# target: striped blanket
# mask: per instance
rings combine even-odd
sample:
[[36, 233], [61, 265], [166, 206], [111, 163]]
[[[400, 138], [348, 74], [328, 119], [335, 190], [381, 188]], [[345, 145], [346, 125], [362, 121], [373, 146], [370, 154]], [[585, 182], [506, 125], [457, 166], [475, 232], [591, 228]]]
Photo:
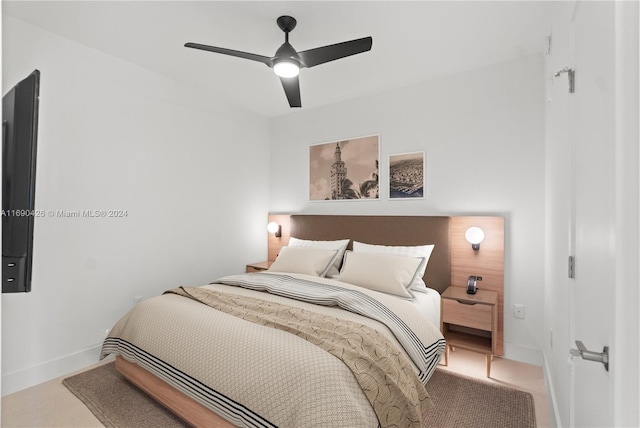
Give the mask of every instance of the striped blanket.
[[[336, 306], [348, 311], [379, 321], [387, 326], [402, 345], [420, 371], [420, 379], [425, 385], [435, 369], [439, 360], [433, 355], [441, 355], [444, 351], [444, 339], [431, 343], [424, 344], [399, 315], [395, 313], [381, 302], [364, 291], [344, 288], [344, 284], [340, 286], [330, 285], [302, 279], [287, 275], [267, 273], [257, 273], [249, 275], [236, 275], [218, 279], [215, 283], [237, 286], [258, 291], [265, 291], [272, 294], [324, 306]], [[380, 298], [380, 293], [375, 293], [376, 297]]]

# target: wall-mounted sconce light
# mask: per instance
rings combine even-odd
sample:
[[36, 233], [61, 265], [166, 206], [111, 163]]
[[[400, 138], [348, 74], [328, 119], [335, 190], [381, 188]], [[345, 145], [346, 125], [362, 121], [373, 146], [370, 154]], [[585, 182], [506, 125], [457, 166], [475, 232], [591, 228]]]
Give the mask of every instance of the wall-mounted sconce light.
[[273, 233], [275, 236], [276, 237], [281, 237], [281, 227], [278, 223], [274, 222], [270, 222], [267, 226], [267, 229], [269, 233]]
[[480, 247], [480, 243], [484, 240], [485, 235], [482, 229], [474, 226], [467, 229], [465, 233], [465, 238], [468, 242], [472, 244], [472, 248], [474, 251], [478, 251]]

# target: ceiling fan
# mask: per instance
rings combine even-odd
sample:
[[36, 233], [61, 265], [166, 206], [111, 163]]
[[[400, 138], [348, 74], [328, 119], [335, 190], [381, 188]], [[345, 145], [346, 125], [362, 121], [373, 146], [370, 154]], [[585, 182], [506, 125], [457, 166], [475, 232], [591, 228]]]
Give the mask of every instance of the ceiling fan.
[[368, 51], [372, 48], [372, 37], [367, 37], [297, 52], [289, 42], [289, 33], [296, 27], [297, 21], [292, 16], [280, 16], [276, 21], [280, 29], [285, 32], [285, 41], [278, 49], [273, 57], [266, 56], [190, 42], [185, 44], [186, 47], [243, 58], [264, 63], [274, 70], [275, 74], [279, 76], [289, 103], [291, 107], [301, 107], [299, 80], [298, 76], [300, 68], [307, 68]]

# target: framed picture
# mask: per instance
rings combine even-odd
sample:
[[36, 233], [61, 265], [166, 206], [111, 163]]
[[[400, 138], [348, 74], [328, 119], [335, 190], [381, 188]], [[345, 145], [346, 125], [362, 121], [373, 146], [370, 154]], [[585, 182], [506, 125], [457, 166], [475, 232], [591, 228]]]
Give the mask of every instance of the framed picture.
[[310, 146], [309, 169], [309, 196], [311, 201], [350, 200], [379, 200], [378, 168], [379, 160], [379, 135], [374, 135], [319, 144]]
[[413, 153], [398, 154], [389, 156], [389, 199], [396, 199], [423, 198], [425, 186], [425, 152], [415, 152]]

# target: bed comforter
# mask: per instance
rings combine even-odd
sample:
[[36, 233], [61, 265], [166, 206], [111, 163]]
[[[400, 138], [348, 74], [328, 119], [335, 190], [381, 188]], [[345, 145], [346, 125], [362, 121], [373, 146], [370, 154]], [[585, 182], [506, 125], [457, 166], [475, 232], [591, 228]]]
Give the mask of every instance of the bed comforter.
[[238, 426], [335, 427], [419, 426], [431, 402], [424, 388], [444, 351], [444, 340], [437, 327], [433, 325], [410, 303], [398, 298], [340, 282], [301, 275], [287, 275], [268, 273], [253, 273], [226, 277], [206, 286], [195, 288], [183, 287], [140, 303], [116, 324], [103, 344], [102, 355], [117, 354], [139, 365]]

